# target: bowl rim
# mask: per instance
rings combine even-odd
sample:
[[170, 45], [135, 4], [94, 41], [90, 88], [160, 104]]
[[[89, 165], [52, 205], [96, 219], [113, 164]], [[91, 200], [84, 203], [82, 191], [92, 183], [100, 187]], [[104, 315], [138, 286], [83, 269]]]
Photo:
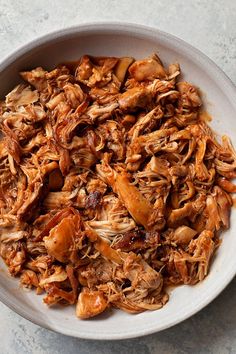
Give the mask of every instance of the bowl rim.
[[[158, 36], [167, 43], [170, 43], [173, 48], [183, 48], [200, 62], [205, 64], [212, 73], [217, 74], [217, 78], [222, 82], [229, 92], [229, 99], [236, 112], [236, 101], [231, 97], [236, 96], [236, 87], [233, 82], [219, 66], [204, 53], [187, 42], [173, 35], [158, 29], [157, 27], [144, 25], [132, 22], [114, 21], [92, 21], [52, 31], [44, 35], [35, 38], [23, 45], [21, 45], [9, 54], [3, 57], [0, 61], [0, 73], [25, 54], [38, 47], [49, 42], [70, 38], [79, 34], [107, 31], [116, 32], [121, 34], [130, 33], [144, 35], [150, 37], [154, 34]], [[35, 318], [29, 314], [8, 297], [4, 297], [0, 291], [0, 301], [20, 316], [35, 324], [52, 331], [65, 335], [72, 336], [83, 339], [104, 340], [119, 340], [139, 337], [158, 332], [171, 327], [189, 318], [201, 310], [217, 297], [233, 279], [236, 273], [236, 269], [233, 268], [227, 275], [221, 283], [217, 286], [216, 291], [186, 314], [180, 316], [169, 324], [161, 326], [157, 329], [151, 327], [132, 333], [123, 333], [119, 332], [110, 334], [103, 334], [89, 333], [85, 335], [72, 333], [64, 328], [61, 330], [45, 322], [39, 318]]]

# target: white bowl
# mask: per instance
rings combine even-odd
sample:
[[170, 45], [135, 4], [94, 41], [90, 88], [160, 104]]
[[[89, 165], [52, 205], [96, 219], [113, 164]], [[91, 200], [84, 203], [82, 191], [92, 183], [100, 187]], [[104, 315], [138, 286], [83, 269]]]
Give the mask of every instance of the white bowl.
[[[232, 83], [220, 69], [209, 59], [203, 54], [188, 44], [170, 35], [149, 27], [120, 23], [102, 23], [78, 26], [50, 34], [34, 41], [17, 51], [6, 59], [0, 65], [0, 97], [7, 93], [19, 80], [18, 71], [42, 66], [50, 69], [60, 62], [71, 60], [76, 60], [83, 54], [119, 56], [132, 56], [136, 58], [142, 58], [154, 52], [158, 53], [165, 63], [180, 62], [184, 79], [189, 81], [200, 87], [205, 97], [206, 108], [214, 118], [212, 124], [213, 128], [221, 134], [228, 134], [236, 145], [236, 89]], [[235, 210], [232, 210], [231, 227], [223, 236], [223, 242], [216, 255], [209, 274], [205, 280], [196, 286], [182, 286], [172, 290], [169, 302], [161, 310], [133, 315], [116, 310], [109, 311], [99, 317], [85, 321], [77, 319], [72, 306], [65, 307], [49, 308], [42, 303], [42, 297], [37, 295], [32, 291], [25, 291], [19, 287], [19, 281], [10, 277], [3, 263], [1, 263], [0, 284], [0, 300], [5, 304], [22, 316], [39, 325], [64, 334], [81, 338], [94, 339], [121, 339], [141, 336], [162, 330], [181, 322], [203, 308], [221, 292], [236, 274], [236, 242], [235, 237], [236, 231]]]

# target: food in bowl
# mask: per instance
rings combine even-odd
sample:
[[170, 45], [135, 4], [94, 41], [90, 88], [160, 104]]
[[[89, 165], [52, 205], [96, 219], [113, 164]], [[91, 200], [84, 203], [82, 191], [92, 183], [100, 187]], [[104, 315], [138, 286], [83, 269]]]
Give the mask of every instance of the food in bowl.
[[157, 54], [141, 61], [128, 57], [93, 57], [85, 55], [78, 62], [59, 65], [52, 71], [47, 71], [40, 67], [20, 73], [25, 82], [14, 88], [0, 104], [2, 140], [1, 145], [1, 239], [0, 252], [12, 276], [19, 276], [22, 285], [36, 290], [37, 294], [46, 293], [43, 300], [47, 305], [62, 304], [76, 305], [76, 315], [80, 318], [89, 318], [99, 314], [111, 306], [133, 313], [159, 309], [168, 301], [168, 285], [195, 284], [206, 277], [214, 252], [220, 244], [219, 231], [228, 228], [232, 199], [230, 195], [236, 188], [230, 180], [236, 176], [236, 154], [228, 138], [224, 136], [220, 143], [206, 121], [199, 91], [194, 85], [179, 79], [181, 69], [177, 63], [165, 68]]

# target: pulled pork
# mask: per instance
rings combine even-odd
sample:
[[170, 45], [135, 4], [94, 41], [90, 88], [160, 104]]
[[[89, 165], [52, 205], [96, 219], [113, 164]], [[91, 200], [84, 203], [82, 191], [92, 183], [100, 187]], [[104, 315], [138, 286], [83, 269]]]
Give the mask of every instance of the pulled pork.
[[165, 68], [157, 55], [139, 61], [132, 58], [94, 57], [85, 55], [78, 62], [60, 65], [50, 72], [40, 68], [20, 73], [25, 82], [12, 90], [0, 104], [1, 125], [0, 158], [0, 252], [12, 276], [19, 276], [23, 285], [45, 294], [44, 301], [47, 305], [62, 304], [76, 304], [76, 316], [83, 319], [92, 317], [99, 314], [111, 306], [133, 313], [161, 308], [168, 300], [167, 285], [194, 284], [206, 278], [214, 252], [220, 243], [219, 232], [228, 228], [232, 201], [230, 194], [236, 190], [231, 180], [236, 177], [236, 154], [228, 138], [223, 136], [221, 144], [203, 118], [202, 101], [198, 90], [194, 85], [179, 80], [180, 68], [177, 63]]

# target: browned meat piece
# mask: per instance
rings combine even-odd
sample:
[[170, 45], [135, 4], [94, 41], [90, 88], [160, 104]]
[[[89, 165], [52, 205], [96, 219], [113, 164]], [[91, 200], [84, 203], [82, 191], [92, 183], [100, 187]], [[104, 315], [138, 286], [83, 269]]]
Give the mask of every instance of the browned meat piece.
[[107, 308], [108, 304], [108, 303], [103, 294], [103, 292], [99, 291], [90, 290], [85, 288], [84, 287], [82, 291], [79, 295], [78, 301], [76, 307], [76, 315], [80, 318], [84, 319], [93, 317], [101, 313]]
[[77, 280], [74, 275], [73, 269], [70, 265], [66, 265], [66, 272], [68, 277], [70, 289], [72, 290], [68, 291], [64, 290], [64, 289], [59, 287], [60, 283], [61, 282], [55, 282], [47, 283], [44, 285], [44, 289], [47, 293], [46, 297], [44, 297], [44, 301], [47, 305], [51, 305], [55, 304], [59, 302], [73, 304], [75, 303], [77, 299], [78, 289], [78, 284]]
[[190, 241], [197, 235], [197, 231], [187, 226], [181, 226], [174, 230], [174, 231], [173, 235], [171, 239], [173, 241], [178, 245], [184, 245], [189, 244]]
[[122, 94], [121, 95], [118, 102], [119, 104], [120, 109], [125, 111], [129, 111], [133, 112], [139, 108], [146, 108], [151, 102], [152, 98], [149, 93], [147, 89], [138, 87], [134, 87], [134, 88], [129, 89]]
[[12, 108], [14, 110], [21, 106], [26, 106], [33, 103], [37, 102], [39, 97], [37, 90], [32, 91], [30, 87], [31, 86], [26, 86], [21, 84], [15, 87], [6, 97], [6, 105], [8, 108]]
[[95, 191], [88, 194], [90, 195], [87, 196], [86, 203], [86, 208], [90, 209], [90, 208], [94, 209], [99, 205], [101, 198], [101, 193], [99, 191]]
[[28, 71], [22, 72], [20, 73], [24, 80], [28, 82], [36, 88], [39, 92], [44, 90], [46, 88], [47, 84], [46, 77], [46, 73], [47, 73], [43, 68], [39, 67], [31, 71], [26, 72]]
[[202, 102], [198, 92], [197, 88], [187, 82], [179, 82], [178, 84], [177, 82], [177, 87], [181, 95], [180, 102], [181, 100], [181, 105], [184, 107], [197, 107], [201, 106]]
[[136, 80], [138, 81], [151, 80], [158, 78], [162, 79], [166, 77], [166, 73], [164, 68], [160, 61], [161, 60], [156, 60], [160, 58], [158, 58], [154, 56], [153, 58], [149, 58], [149, 59], [135, 61], [130, 67], [129, 70], [130, 75]]
[[71, 214], [71, 215], [61, 220], [58, 225], [51, 229], [48, 236], [44, 237], [45, 246], [47, 250], [48, 254], [54, 257], [59, 261], [66, 264], [69, 260], [75, 262], [77, 258], [77, 251], [81, 246], [83, 235], [81, 231], [81, 227], [80, 224], [81, 222], [79, 214]]
[[142, 225], [148, 230], [154, 228], [159, 228], [159, 220], [155, 219], [154, 215], [158, 215], [156, 214], [154, 209], [147, 199], [143, 196], [135, 186], [131, 184], [125, 172], [120, 173], [122, 174], [115, 174], [115, 179], [112, 183], [113, 188], [131, 215], [137, 223]]
[[39, 286], [39, 281], [37, 276], [35, 272], [31, 270], [24, 270], [21, 275], [20, 280], [21, 278], [21, 284], [22, 284], [27, 287], [31, 288], [32, 286], [37, 287]]
[[0, 249], [0, 253], [2, 257], [5, 261], [8, 267], [9, 271], [12, 275], [16, 275], [19, 274], [23, 267], [26, 257], [25, 247], [23, 243], [19, 241], [20, 242], [12, 242], [2, 243]]
[[138, 251], [138, 252], [143, 249], [149, 248], [156, 247], [160, 241], [159, 233], [155, 231], [147, 232], [141, 229], [135, 229], [131, 231], [129, 231], [120, 236], [116, 242], [115, 241], [112, 247], [115, 249], [120, 249], [125, 252], [134, 251]]

